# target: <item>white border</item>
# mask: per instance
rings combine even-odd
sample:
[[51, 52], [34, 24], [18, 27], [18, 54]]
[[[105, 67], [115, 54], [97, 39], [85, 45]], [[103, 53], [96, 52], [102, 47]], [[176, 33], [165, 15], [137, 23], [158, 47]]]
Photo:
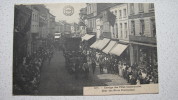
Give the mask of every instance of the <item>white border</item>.
[[[29, 0], [1, 0], [0, 7], [0, 100], [32, 100], [36, 99], [41, 100], [51, 100], [49, 99], [56, 100], [66, 99], [71, 100], [83, 100], [85, 99], [90, 100], [95, 99], [100, 100], [104, 100], [108, 99], [113, 100], [143, 100], [141, 99], [148, 100], [176, 100], [178, 97], [178, 38], [178, 1], [176, 0], [120, 0], [96, 0], [98, 1], [92, 0], [59, 0]], [[14, 8], [14, 4], [25, 3], [59, 3], [62, 2], [68, 2], [72, 3], [77, 2], [154, 2], [156, 11], [155, 14], [156, 14], [157, 36], [158, 57], [159, 73], [159, 94], [150, 94], [130, 95], [124, 95], [102, 96], [68, 96], [70, 97], [63, 96], [12, 96], [12, 60], [13, 40], [13, 36]]]

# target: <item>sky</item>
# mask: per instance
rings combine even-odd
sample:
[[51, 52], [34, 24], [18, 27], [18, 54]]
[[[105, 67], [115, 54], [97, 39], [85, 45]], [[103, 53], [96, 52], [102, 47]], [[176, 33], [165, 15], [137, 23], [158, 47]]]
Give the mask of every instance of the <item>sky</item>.
[[[51, 11], [49, 12], [55, 16], [57, 17], [55, 19], [57, 23], [59, 20], [65, 20], [70, 23], [76, 22], [77, 24], [79, 21], [79, 15], [80, 9], [86, 7], [86, 4], [84, 3], [70, 3], [72, 4], [68, 3], [57, 3], [53, 4], [45, 4], [46, 8], [47, 8]], [[74, 14], [70, 16], [67, 16], [63, 14], [63, 8], [67, 5], [69, 5], [73, 7], [74, 9]]]

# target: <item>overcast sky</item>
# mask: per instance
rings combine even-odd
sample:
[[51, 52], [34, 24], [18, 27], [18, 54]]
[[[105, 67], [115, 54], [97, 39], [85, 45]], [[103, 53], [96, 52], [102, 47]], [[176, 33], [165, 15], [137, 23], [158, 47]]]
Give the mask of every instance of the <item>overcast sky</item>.
[[[58, 3], [54, 4], [45, 4], [45, 5], [50, 11], [50, 13], [54, 15], [55, 17], [56, 15], [56, 21], [63, 20], [65, 20], [70, 23], [75, 22], [77, 22], [78, 24], [79, 19], [79, 15], [80, 9], [86, 7], [86, 4], [84, 3], [70, 3], [72, 4], [68, 3]], [[66, 5], [70, 5], [74, 7], [74, 14], [71, 16], [67, 16], [63, 14], [63, 9]]]

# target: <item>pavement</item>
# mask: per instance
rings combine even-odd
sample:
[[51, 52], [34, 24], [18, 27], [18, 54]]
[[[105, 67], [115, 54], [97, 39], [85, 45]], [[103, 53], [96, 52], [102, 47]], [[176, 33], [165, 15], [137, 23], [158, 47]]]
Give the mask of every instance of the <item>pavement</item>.
[[58, 51], [56, 50], [52, 59], [50, 63], [46, 62], [44, 63], [42, 68], [41, 71], [41, 75], [39, 89], [39, 94], [37, 95], [83, 95], [83, 87], [86, 86], [109, 86], [122, 85], [126, 85], [128, 84], [127, 81], [118, 75], [112, 74], [100, 74], [99, 69], [99, 67], [97, 66], [94, 74], [93, 75], [91, 68], [90, 70], [89, 77], [90, 78], [86, 79], [81, 76], [80, 75], [79, 79], [75, 79], [74, 75], [73, 74], [69, 74], [65, 67], [65, 60], [62, 51]]

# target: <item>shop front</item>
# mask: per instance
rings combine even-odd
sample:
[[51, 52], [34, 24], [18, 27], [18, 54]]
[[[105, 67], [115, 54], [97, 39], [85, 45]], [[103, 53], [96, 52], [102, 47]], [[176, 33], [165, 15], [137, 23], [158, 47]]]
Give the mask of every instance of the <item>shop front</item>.
[[156, 47], [152, 47], [140, 45], [134, 47], [137, 47], [133, 49], [135, 50], [134, 51], [135, 57], [133, 57], [137, 59], [138, 60], [134, 62], [138, 63], [140, 66], [144, 67], [145, 65], [145, 67], [148, 66], [157, 66], [157, 48]]

